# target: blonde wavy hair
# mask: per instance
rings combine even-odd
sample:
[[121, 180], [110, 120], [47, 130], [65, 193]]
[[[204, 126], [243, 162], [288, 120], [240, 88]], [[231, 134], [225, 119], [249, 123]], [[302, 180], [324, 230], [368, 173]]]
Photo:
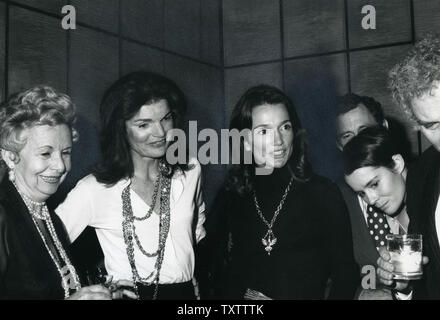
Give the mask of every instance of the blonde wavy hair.
[[436, 86], [435, 82], [440, 80], [440, 37], [436, 34], [432, 33], [428, 33], [423, 39], [416, 43], [414, 47], [409, 52], [405, 59], [393, 67], [389, 73], [389, 86], [394, 100], [409, 116], [412, 121], [417, 122], [411, 107], [411, 101], [415, 98], [419, 98], [423, 95], [430, 92]]
[[68, 95], [59, 92], [52, 87], [41, 85], [13, 95], [0, 105], [0, 149], [2, 149], [17, 153], [23, 148], [26, 143], [26, 138], [21, 137], [20, 133], [24, 130], [39, 125], [48, 125], [52, 126], [65, 124], [71, 129], [72, 139], [75, 143], [79, 136], [74, 126], [76, 120], [75, 107], [71, 99]]

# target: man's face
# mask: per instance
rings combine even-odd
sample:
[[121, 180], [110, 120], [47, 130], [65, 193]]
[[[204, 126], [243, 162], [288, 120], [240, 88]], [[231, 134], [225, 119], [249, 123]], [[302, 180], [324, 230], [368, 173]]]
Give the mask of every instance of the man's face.
[[355, 136], [363, 129], [370, 126], [379, 125], [376, 121], [373, 116], [365, 106], [361, 103], [355, 108], [346, 113], [342, 114], [337, 117], [337, 144], [340, 150]]
[[411, 104], [413, 113], [417, 121], [420, 126], [421, 131], [430, 143], [440, 152], [440, 82], [437, 81], [434, 83], [435, 87], [431, 91], [424, 94], [421, 97], [413, 99]]

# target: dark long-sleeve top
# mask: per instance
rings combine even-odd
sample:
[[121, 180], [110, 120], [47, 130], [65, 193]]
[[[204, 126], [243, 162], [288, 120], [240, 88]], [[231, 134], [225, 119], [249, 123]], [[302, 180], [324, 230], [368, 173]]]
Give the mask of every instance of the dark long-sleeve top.
[[[283, 207], [273, 227], [273, 231], [277, 241], [270, 255], [264, 250], [262, 240], [268, 229], [257, 213], [252, 195], [241, 196], [223, 189], [219, 192], [206, 225], [209, 242], [214, 253], [212, 260], [212, 273], [217, 289], [224, 288], [221, 298], [242, 299], [246, 288], [254, 289], [274, 299], [324, 299], [328, 278], [332, 280], [328, 299], [352, 299], [360, 282], [358, 268], [354, 259], [350, 224], [347, 209], [337, 186], [325, 178], [315, 175], [306, 183], [294, 181]], [[291, 175], [286, 168], [274, 170], [273, 175], [256, 177], [255, 188], [260, 207], [267, 221], [271, 221], [274, 213], [290, 180]], [[230, 246], [226, 259], [224, 254]], [[228, 262], [225, 268], [223, 261]]]
[[[55, 266], [40, 237], [27, 208], [14, 186], [4, 177], [0, 185], [0, 299], [64, 299], [64, 292], [61, 283], [61, 278]], [[67, 248], [67, 239], [61, 222], [56, 215], [51, 213], [52, 220], [59, 238], [65, 248]]]

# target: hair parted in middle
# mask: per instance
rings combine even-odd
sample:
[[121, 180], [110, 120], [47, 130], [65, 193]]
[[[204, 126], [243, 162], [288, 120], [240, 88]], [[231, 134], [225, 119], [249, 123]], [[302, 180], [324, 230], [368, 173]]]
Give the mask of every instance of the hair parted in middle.
[[[173, 81], [161, 75], [145, 71], [137, 71], [124, 76], [111, 85], [104, 95], [100, 107], [100, 119], [101, 123], [100, 142], [103, 161], [95, 167], [94, 174], [98, 181], [105, 184], [112, 185], [116, 183], [123, 178], [132, 177], [134, 173], [134, 168], [128, 140], [126, 132], [126, 121], [130, 120], [143, 106], [155, 103], [161, 100], [165, 100], [170, 108], [173, 118], [173, 122], [174, 128], [183, 129], [183, 118], [186, 112], [187, 106], [185, 97], [183, 93]], [[171, 165], [173, 173], [175, 169], [187, 170], [188, 166], [184, 164]]]
[[[290, 167], [293, 173], [295, 181], [307, 181], [310, 177], [312, 172], [310, 164], [308, 159], [305, 132], [292, 102], [288, 96], [279, 89], [269, 85], [262, 84], [250, 88], [243, 94], [233, 109], [230, 122], [230, 130], [235, 129], [239, 131], [246, 129], [252, 129], [252, 111], [255, 107], [267, 104], [271, 105], [276, 104], [281, 104], [286, 107], [293, 129], [293, 153], [287, 163]], [[238, 165], [233, 165], [229, 171], [226, 183], [226, 189], [237, 193], [241, 195], [245, 195], [253, 190], [253, 182], [255, 175], [255, 164], [246, 164], [242, 163]], [[244, 151], [243, 141], [241, 141], [241, 154], [244, 155]]]

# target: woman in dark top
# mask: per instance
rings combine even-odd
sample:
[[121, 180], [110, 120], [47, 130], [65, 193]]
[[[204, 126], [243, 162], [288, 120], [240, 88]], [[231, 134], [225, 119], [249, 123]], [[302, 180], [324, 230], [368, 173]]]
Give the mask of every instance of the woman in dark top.
[[50, 87], [39, 86], [11, 97], [0, 108], [0, 165], [6, 166], [9, 174], [4, 176], [0, 184], [0, 299], [103, 299], [120, 298], [123, 294], [133, 297], [127, 290], [117, 290], [120, 285], [129, 285], [128, 281], [114, 283], [112, 292], [104, 285], [81, 287], [80, 279], [70, 259], [67, 238], [60, 219], [47, 209], [46, 200], [55, 193], [69, 171], [71, 166], [70, 157], [72, 142], [78, 136], [73, 126], [75, 119], [74, 105], [68, 96], [60, 93]]
[[[238, 102], [232, 114], [230, 129], [248, 130], [241, 146], [241, 153], [252, 152], [251, 164], [242, 163], [231, 169], [224, 187], [218, 194], [206, 226], [210, 244], [213, 248], [211, 276], [214, 284], [215, 298], [252, 299], [352, 299], [359, 281], [357, 268], [353, 257], [351, 234], [347, 211], [338, 188], [327, 179], [313, 174], [307, 160], [304, 131], [291, 101], [282, 91], [266, 85], [250, 88]], [[263, 167], [267, 170], [266, 174], [262, 171]]]

